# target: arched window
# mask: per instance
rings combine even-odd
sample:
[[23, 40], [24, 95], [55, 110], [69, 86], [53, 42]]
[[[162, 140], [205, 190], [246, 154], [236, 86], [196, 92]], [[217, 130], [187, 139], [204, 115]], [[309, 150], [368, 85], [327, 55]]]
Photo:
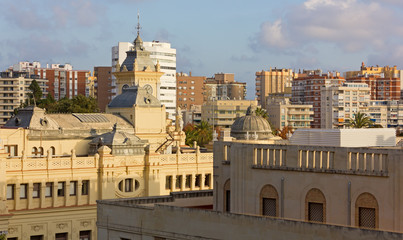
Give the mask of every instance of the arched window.
[[326, 222], [326, 200], [324, 195], [319, 189], [315, 188], [309, 190], [306, 196], [305, 201], [305, 218], [307, 221], [322, 222]]
[[230, 192], [230, 180], [227, 180], [225, 184], [224, 185], [223, 194], [224, 192], [224, 203], [223, 201], [224, 212], [230, 212], [230, 195], [231, 197]]
[[271, 185], [265, 185], [262, 189], [260, 193], [260, 203], [261, 209], [260, 211], [262, 215], [267, 216], [277, 217], [278, 215], [279, 204], [278, 197], [278, 193], [276, 189]]
[[35, 156], [38, 154], [38, 149], [35, 147], [33, 147], [32, 150], [32, 155]]
[[379, 210], [378, 203], [375, 197], [371, 194], [366, 192], [359, 195], [356, 201], [355, 206], [355, 214], [356, 226], [364, 228], [378, 228], [379, 226]]
[[50, 147], [50, 153], [52, 156], [56, 155], [55, 151], [55, 147], [51, 146], [53, 147]]
[[43, 147], [39, 147], [38, 150], [38, 154], [39, 156], [43, 156], [44, 154], [44, 152]]

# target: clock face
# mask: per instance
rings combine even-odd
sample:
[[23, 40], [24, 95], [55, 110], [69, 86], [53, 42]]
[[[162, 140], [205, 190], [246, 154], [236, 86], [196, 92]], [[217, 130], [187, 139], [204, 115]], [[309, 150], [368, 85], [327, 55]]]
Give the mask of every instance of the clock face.
[[152, 94], [153, 93], [153, 89], [151, 85], [147, 84], [143, 87], [147, 92], [147, 93]]

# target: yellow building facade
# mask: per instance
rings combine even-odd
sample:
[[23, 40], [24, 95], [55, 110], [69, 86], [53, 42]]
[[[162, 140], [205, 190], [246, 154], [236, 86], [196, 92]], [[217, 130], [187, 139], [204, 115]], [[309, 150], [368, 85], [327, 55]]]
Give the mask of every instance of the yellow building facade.
[[[96, 200], [164, 195], [177, 191], [207, 190], [213, 187], [212, 175], [213, 153], [201, 153], [199, 147], [191, 148], [184, 146], [185, 135], [180, 126], [181, 118], [178, 111], [175, 127], [166, 117], [165, 106], [161, 104], [147, 84], [154, 88], [159, 84], [160, 73], [157, 66], [144, 66], [142, 74], [136, 74], [136, 67], [128, 70], [124, 64], [121, 72], [117, 73], [117, 79], [122, 83], [133, 83], [120, 89], [121, 93], [110, 102], [105, 113], [81, 114], [77, 113], [67, 114], [47, 114], [45, 110], [33, 106], [20, 110], [16, 116], [12, 117], [0, 131], [0, 232], [7, 233], [7, 239], [97, 239], [96, 226]], [[132, 50], [140, 55], [142, 48]], [[147, 76], [145, 80], [136, 76]], [[134, 43], [139, 41], [139, 35]]]

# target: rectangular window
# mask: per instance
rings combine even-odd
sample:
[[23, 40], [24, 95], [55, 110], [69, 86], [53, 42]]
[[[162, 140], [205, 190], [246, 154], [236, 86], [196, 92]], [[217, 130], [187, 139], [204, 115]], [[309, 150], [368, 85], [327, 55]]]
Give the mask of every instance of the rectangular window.
[[53, 195], [53, 182], [48, 182], [46, 183], [45, 192], [45, 197], [52, 197]]
[[201, 187], [201, 174], [197, 174], [195, 180], [195, 186], [197, 187]]
[[322, 222], [324, 221], [323, 208], [323, 204], [321, 203], [315, 203], [309, 202], [308, 205], [308, 219], [309, 221]]
[[70, 196], [75, 196], [77, 193], [77, 181], [70, 181]]
[[40, 196], [40, 192], [41, 184], [39, 183], [33, 183], [33, 188], [32, 197], [35, 198], [39, 198]]
[[14, 194], [15, 184], [8, 184], [7, 187], [7, 200], [11, 200], [14, 199]]
[[132, 192], [133, 190], [133, 180], [132, 178], [128, 178], [126, 179], [125, 180], [125, 192]]
[[210, 187], [211, 181], [211, 174], [206, 174], [205, 177], [204, 186]]
[[30, 236], [30, 240], [43, 240], [43, 235], [37, 235], [35, 236]]
[[79, 236], [79, 240], [91, 240], [91, 231], [80, 231]]
[[65, 182], [58, 182], [58, 186], [57, 195], [60, 196], [65, 196]]
[[172, 176], [166, 176], [166, 183], [165, 188], [166, 190], [170, 190], [172, 185]]
[[192, 175], [186, 175], [185, 186], [187, 188], [191, 188], [192, 182], [191, 183], [192, 177]]
[[4, 148], [5, 146], [6, 153], [10, 154], [8, 155], [11, 156], [18, 156], [18, 146], [16, 145], [5, 145]]
[[375, 208], [367, 208], [359, 207], [359, 227], [370, 228], [375, 228], [376, 226], [376, 219], [375, 215], [376, 213]]
[[230, 212], [230, 190], [226, 190], [225, 193], [225, 205], [226, 203], [225, 207], [225, 211], [227, 212]]
[[262, 201], [263, 206], [262, 207], [262, 215], [266, 216], [270, 216], [275, 217], [277, 216], [276, 207], [276, 199], [274, 198], [263, 198]]
[[55, 240], [67, 240], [68, 238], [68, 233], [56, 233], [55, 236]]
[[83, 180], [82, 183], [81, 195], [88, 195], [89, 193], [89, 180]]
[[27, 198], [27, 184], [21, 184], [20, 187], [20, 198], [23, 199]]
[[175, 187], [178, 189], [182, 188], [182, 177], [183, 176], [180, 175], [176, 176], [176, 183]]

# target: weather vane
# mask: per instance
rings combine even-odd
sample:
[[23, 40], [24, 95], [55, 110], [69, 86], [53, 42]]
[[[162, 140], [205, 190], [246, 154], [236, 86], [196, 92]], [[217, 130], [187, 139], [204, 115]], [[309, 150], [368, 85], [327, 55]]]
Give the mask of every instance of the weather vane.
[[137, 19], [138, 21], [136, 29], [137, 29], [137, 36], [141, 35], [140, 34], [140, 30], [141, 28], [139, 20], [139, 11], [137, 14]]

